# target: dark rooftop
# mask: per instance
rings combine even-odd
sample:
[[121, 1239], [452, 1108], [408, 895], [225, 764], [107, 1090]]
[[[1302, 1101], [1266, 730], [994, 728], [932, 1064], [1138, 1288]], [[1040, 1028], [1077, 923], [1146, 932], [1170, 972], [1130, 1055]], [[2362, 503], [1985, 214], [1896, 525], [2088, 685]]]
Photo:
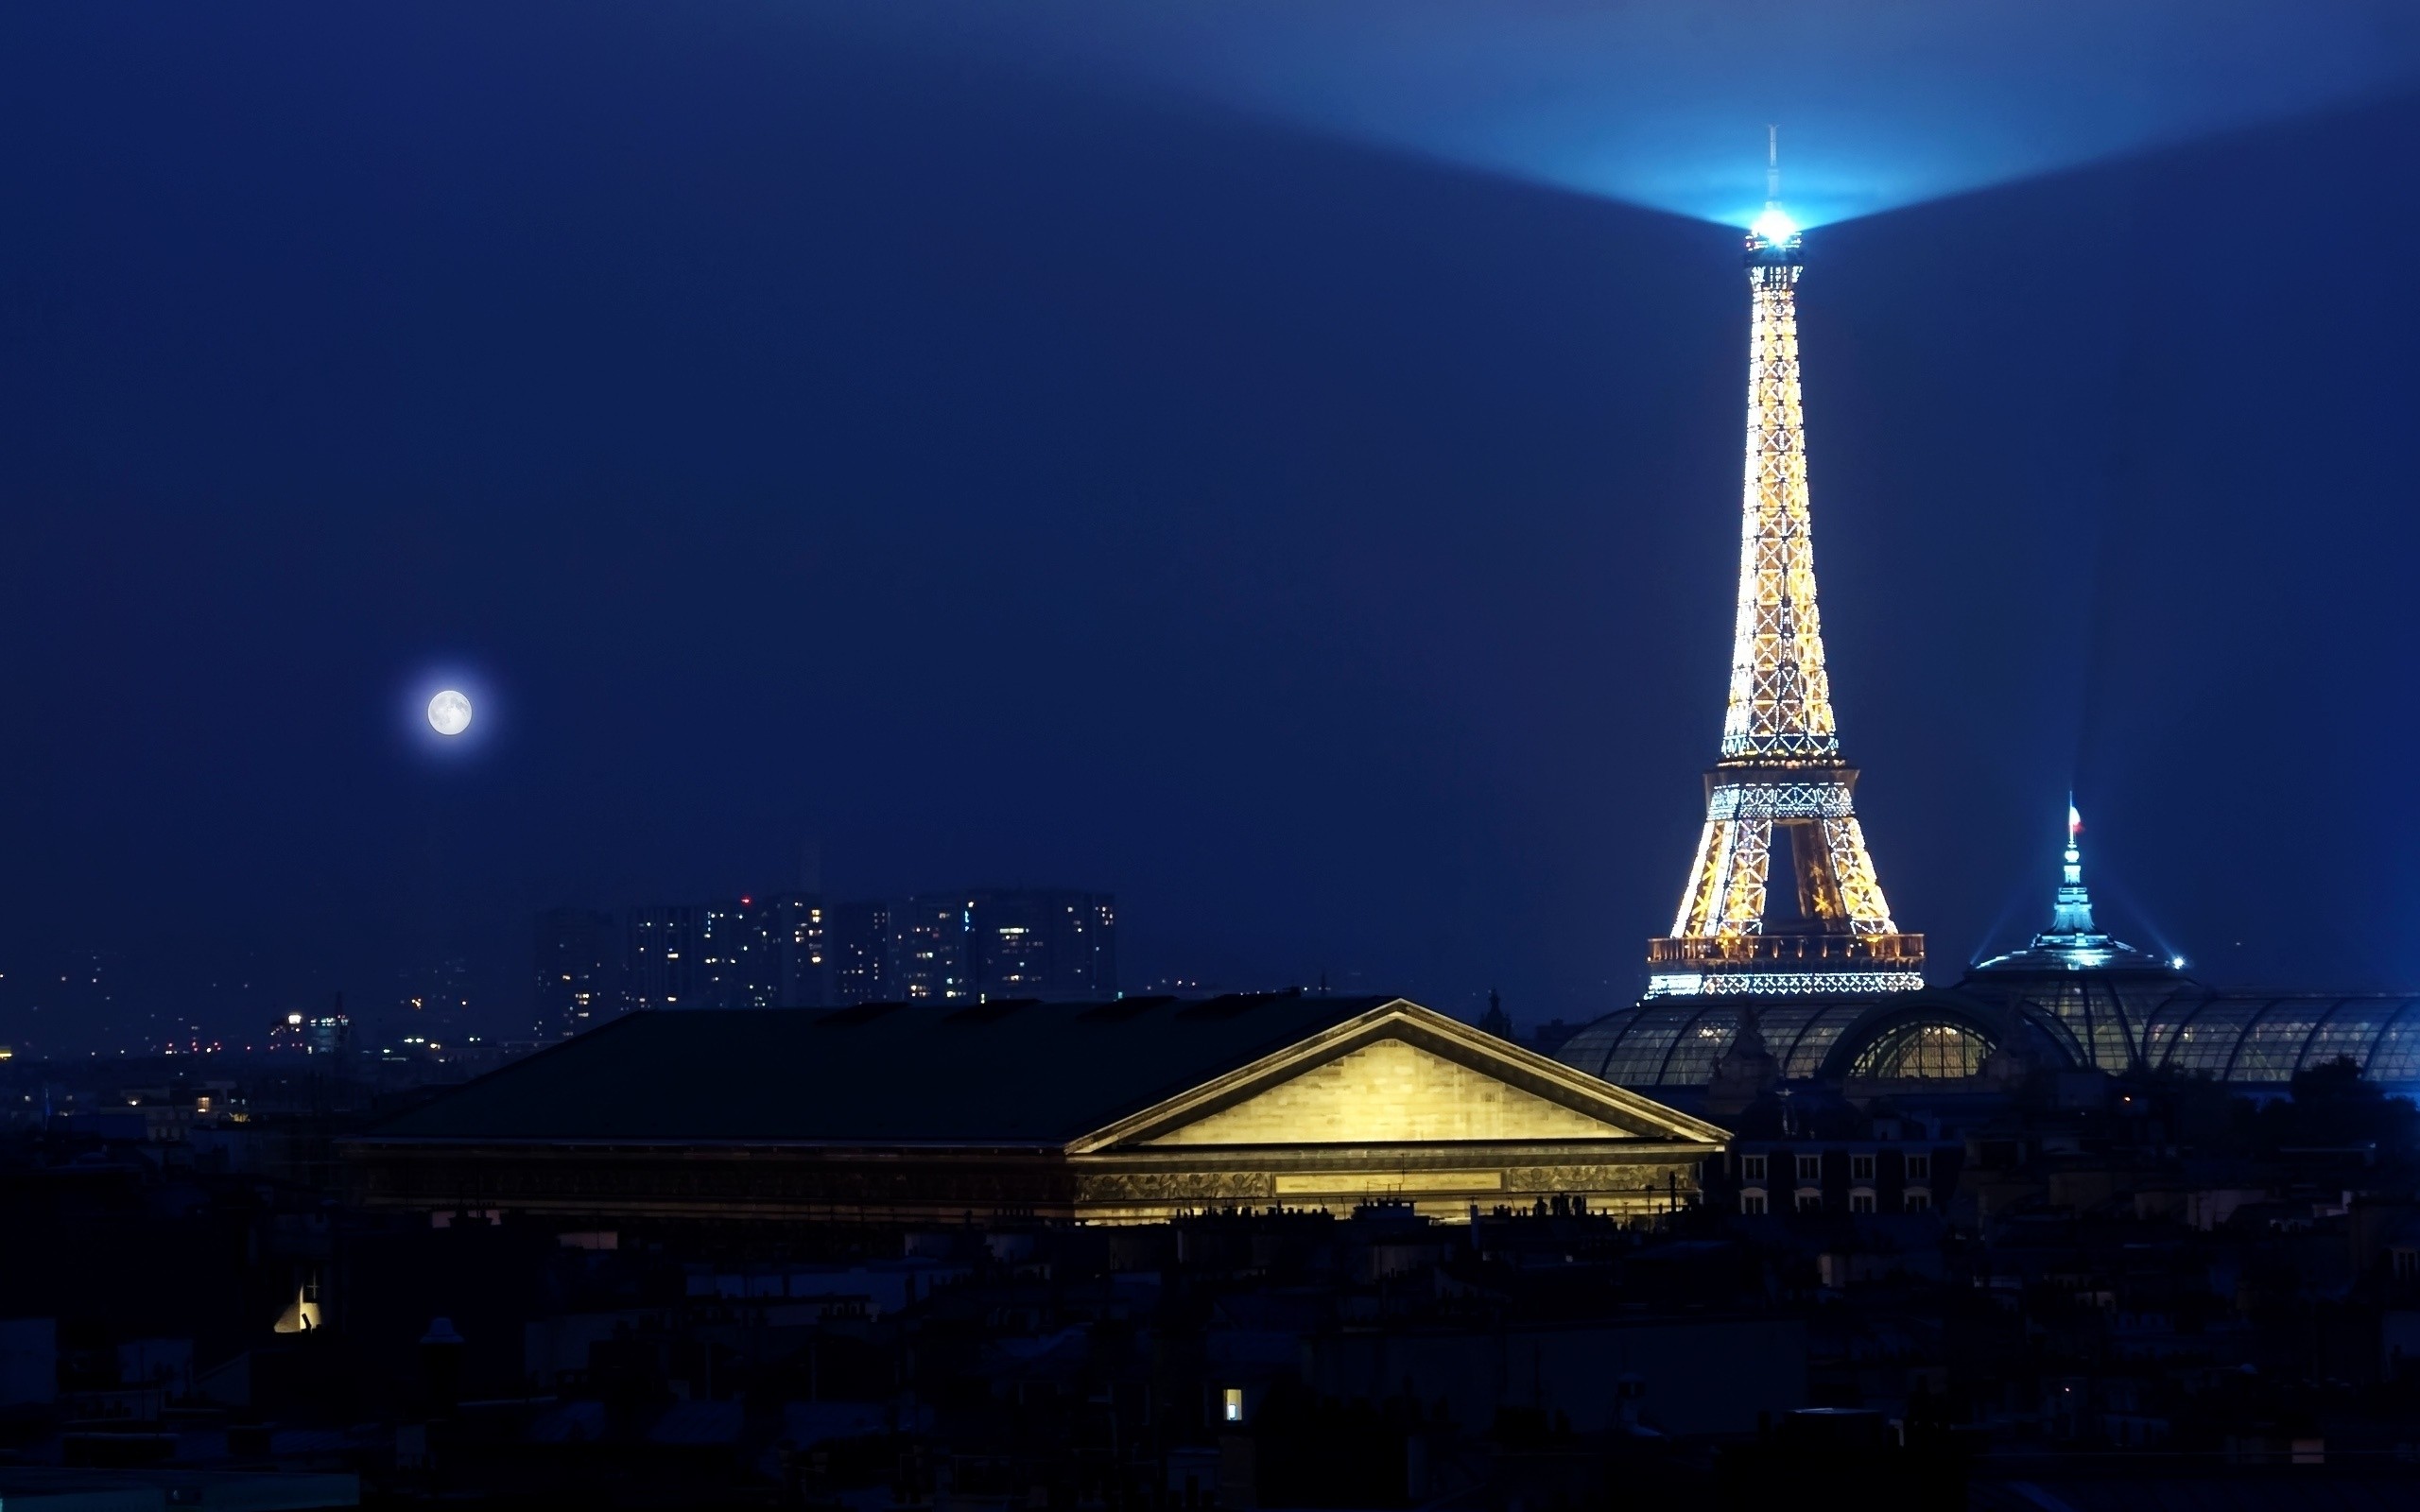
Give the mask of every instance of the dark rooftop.
[[1092, 1003], [873, 1004], [841, 1009], [667, 1010], [634, 1013], [478, 1079], [369, 1129], [368, 1140], [654, 1142], [692, 1141], [1059, 1144], [1395, 999], [1283, 992], [1184, 1000], [1157, 996]]

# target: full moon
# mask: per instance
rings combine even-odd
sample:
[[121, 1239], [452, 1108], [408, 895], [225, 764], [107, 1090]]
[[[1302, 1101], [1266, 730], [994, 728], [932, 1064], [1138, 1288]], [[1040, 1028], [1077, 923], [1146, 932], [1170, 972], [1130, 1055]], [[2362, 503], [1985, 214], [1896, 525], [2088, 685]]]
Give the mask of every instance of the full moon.
[[473, 712], [470, 700], [459, 691], [449, 689], [439, 693], [428, 703], [426, 713], [429, 724], [441, 735], [451, 737], [460, 735], [470, 724]]

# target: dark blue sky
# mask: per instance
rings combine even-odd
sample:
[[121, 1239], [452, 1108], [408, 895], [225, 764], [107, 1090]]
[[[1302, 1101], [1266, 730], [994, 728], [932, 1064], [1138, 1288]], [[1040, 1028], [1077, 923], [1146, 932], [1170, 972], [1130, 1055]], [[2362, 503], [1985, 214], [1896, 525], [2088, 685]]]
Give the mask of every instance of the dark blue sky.
[[[0, 1025], [25, 1036], [26, 979], [101, 949], [120, 1005], [239, 1018], [341, 987], [374, 1001], [417, 964], [461, 953], [500, 1020], [520, 1020], [531, 909], [687, 898], [781, 885], [811, 833], [835, 893], [1025, 882], [1116, 890], [1129, 986], [1177, 973], [1238, 987], [1329, 977], [1471, 1012], [1494, 985], [1524, 1020], [1595, 1013], [1633, 991], [1683, 879], [1720, 717], [1737, 526], [1747, 307], [1734, 231], [1130, 87], [1090, 89], [970, 53], [813, 30], [758, 8], [16, 8], [0, 20]], [[1811, 236], [1803, 303], [1819, 561], [1841, 723], [1873, 848], [1902, 925], [1929, 933], [1941, 974], [2044, 915], [2067, 786], [2088, 816], [2092, 876], [2131, 929], [2223, 981], [2420, 981], [2420, 819], [2409, 799], [2419, 305], [2406, 295], [2420, 98], [2374, 98], [1827, 227]], [[480, 697], [476, 747], [435, 753], [410, 723], [441, 674]]]

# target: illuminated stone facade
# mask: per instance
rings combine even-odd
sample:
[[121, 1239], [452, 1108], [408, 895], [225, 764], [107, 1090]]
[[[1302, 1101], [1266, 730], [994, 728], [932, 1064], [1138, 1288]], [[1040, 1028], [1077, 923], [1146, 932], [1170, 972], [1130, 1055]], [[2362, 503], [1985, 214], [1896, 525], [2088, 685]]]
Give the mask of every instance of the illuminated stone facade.
[[1397, 1200], [1442, 1218], [1561, 1194], [1603, 1211], [1644, 1213], [1694, 1198], [1697, 1161], [1720, 1150], [1724, 1131], [1400, 999], [1071, 1143], [1080, 1215], [1102, 1221], [1158, 1221], [1198, 1185], [1216, 1187], [1236, 1202], [1345, 1211], [1374, 1196]]
[[1281, 1082], [1249, 1100], [1143, 1142], [1150, 1146], [1237, 1144], [1397, 1143], [1603, 1137], [1602, 1121], [1404, 1040], [1381, 1040]]

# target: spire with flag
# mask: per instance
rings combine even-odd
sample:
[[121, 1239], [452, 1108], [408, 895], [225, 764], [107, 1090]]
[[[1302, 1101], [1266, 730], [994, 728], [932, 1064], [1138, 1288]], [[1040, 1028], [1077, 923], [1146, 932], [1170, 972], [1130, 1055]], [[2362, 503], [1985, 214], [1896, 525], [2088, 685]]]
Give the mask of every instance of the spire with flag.
[[2082, 879], [2080, 842], [2083, 822], [2070, 793], [2067, 809], [2067, 837], [2063, 859], [2063, 878], [2057, 893], [2050, 934], [2087, 936], [2096, 933], [2089, 893]]
[[2088, 890], [2083, 879], [2081, 853], [2082, 817], [2071, 792], [2066, 806], [2066, 833], [2050, 929], [2035, 936], [2024, 949], [1981, 963], [1977, 970], [2126, 968], [2169, 968], [2175, 964], [2116, 939], [2098, 929]]

